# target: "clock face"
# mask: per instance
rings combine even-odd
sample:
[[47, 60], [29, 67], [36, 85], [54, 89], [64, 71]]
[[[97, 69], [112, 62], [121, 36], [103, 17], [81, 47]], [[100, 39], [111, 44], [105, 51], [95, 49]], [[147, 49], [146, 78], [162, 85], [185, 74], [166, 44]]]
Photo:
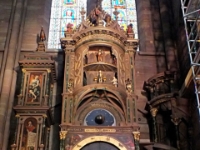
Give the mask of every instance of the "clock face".
[[86, 115], [86, 116], [84, 120], [84, 125], [93, 126], [115, 126], [116, 124], [116, 122], [114, 116], [108, 111], [104, 109], [95, 109], [91, 111]]

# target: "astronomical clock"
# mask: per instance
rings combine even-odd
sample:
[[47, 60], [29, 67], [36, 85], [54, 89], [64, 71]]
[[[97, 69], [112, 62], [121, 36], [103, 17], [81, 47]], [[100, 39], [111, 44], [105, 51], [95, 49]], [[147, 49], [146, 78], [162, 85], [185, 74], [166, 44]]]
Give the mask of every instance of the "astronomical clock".
[[134, 58], [138, 44], [138, 40], [134, 38], [134, 31], [131, 24], [127, 26], [127, 30], [123, 30], [118, 23], [118, 11], [114, 10], [115, 19], [112, 19], [111, 15], [107, 13], [99, 5], [92, 10], [86, 18], [84, 18], [85, 10], [81, 9], [82, 20], [78, 28], [74, 30], [69, 24], [66, 32], [65, 33], [65, 37], [61, 38], [61, 44], [62, 48], [65, 53], [65, 59], [64, 80], [62, 104], [62, 118], [60, 136], [61, 143], [60, 150], [77, 150], [106, 149], [113, 150], [117, 149], [124, 150], [132, 150], [139, 149], [139, 135], [140, 137], [139, 127], [136, 122], [137, 118], [135, 102], [137, 98], [134, 93]]

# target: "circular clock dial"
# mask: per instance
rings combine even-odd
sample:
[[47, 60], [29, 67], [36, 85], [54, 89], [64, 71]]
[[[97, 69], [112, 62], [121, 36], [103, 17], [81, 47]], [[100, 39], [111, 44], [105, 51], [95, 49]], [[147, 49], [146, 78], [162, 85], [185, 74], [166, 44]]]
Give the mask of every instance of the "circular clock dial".
[[104, 109], [95, 109], [91, 111], [86, 115], [86, 116], [84, 120], [84, 125], [93, 126], [115, 126], [116, 124], [116, 122], [114, 116], [108, 111]]

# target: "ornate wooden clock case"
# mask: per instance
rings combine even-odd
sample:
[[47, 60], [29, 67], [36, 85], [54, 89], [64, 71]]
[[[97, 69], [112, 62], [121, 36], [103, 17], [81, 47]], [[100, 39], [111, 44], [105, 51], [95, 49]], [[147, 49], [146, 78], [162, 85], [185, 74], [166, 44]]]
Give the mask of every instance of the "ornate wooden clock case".
[[100, 149], [110, 149], [130, 150], [139, 149], [139, 137], [140, 133], [136, 121], [136, 108], [135, 103], [136, 97], [134, 93], [134, 56], [137, 48], [138, 42], [134, 37], [134, 34], [130, 25], [127, 32], [121, 29], [117, 22], [117, 17], [118, 13], [115, 9], [115, 20], [111, 20], [110, 15], [105, 13], [100, 7], [94, 8], [99, 10], [101, 15], [95, 15], [96, 18], [95, 22], [90, 14], [87, 19], [84, 19], [85, 10], [81, 10], [82, 17], [82, 21], [79, 27], [75, 31], [69, 26], [65, 34], [65, 37], [61, 39], [62, 48], [65, 52], [65, 59], [64, 80], [62, 106], [62, 119], [60, 135], [61, 143], [60, 150], [74, 150], [83, 149], [81, 150]]

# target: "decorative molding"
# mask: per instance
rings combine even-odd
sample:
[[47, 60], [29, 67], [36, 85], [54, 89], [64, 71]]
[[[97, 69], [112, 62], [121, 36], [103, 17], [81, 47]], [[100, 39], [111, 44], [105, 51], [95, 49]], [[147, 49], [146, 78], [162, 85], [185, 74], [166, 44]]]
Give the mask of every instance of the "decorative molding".
[[87, 138], [86, 138], [75, 145], [72, 150], [79, 150], [85, 146], [86, 145], [90, 143], [97, 142], [99, 141], [109, 143], [115, 146], [120, 150], [127, 150], [126, 146], [119, 141], [109, 136], [92, 136]]

